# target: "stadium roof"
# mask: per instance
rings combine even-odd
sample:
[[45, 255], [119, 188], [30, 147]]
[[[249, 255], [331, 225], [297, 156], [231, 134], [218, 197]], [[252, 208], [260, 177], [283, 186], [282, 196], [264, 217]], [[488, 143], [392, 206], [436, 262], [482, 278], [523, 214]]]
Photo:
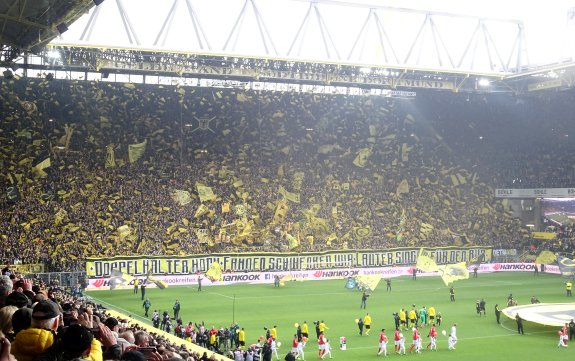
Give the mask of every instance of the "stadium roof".
[[16, 49], [30, 49], [46, 44], [60, 34], [66, 31], [69, 24], [73, 23], [90, 9], [95, 3], [91, 0], [2, 0], [0, 3], [0, 44], [3, 48], [8, 47], [12, 47]]
[[[573, 63], [570, 56], [569, 25], [575, 22], [574, 12], [565, 0], [547, 4], [544, 12], [535, 4], [512, 0], [504, 2], [489, 0], [483, 2], [439, 0], [431, 4], [419, 0], [401, 1], [275, 0], [34, 0], [4, 0], [0, 5], [0, 42], [2, 46], [1, 65], [8, 67], [34, 67], [36, 61], [14, 60], [23, 54], [38, 53], [38, 49], [51, 41], [50, 46], [69, 58], [77, 52], [89, 52], [93, 64], [46, 61], [41, 65], [45, 69], [56, 66], [63, 70], [141, 73], [150, 71], [140, 62], [110, 66], [118, 51], [130, 52], [133, 59], [152, 54], [155, 58], [173, 59], [176, 55], [205, 57], [211, 64], [228, 58], [272, 60], [276, 64], [321, 64], [351, 66], [355, 71], [376, 74], [397, 74], [393, 81], [383, 80], [383, 86], [400, 84], [406, 76], [410, 81], [451, 81], [449, 89], [456, 91], [481, 88], [480, 79], [487, 78], [495, 91], [533, 91], [573, 86]], [[333, 79], [314, 73], [313, 79], [329, 85]], [[181, 76], [187, 71], [169, 69], [167, 73]], [[248, 78], [259, 79], [259, 75], [250, 74]], [[162, 75], [156, 68], [151, 74]], [[212, 72], [217, 76], [226, 69]]]

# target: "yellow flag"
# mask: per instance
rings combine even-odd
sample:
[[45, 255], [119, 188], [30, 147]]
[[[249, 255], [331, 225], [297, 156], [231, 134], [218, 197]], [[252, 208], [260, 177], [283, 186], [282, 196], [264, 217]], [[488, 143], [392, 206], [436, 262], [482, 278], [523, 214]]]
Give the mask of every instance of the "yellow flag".
[[168, 287], [168, 285], [165, 281], [158, 279], [155, 277], [151, 275], [149, 275], [147, 279], [148, 281], [152, 282], [160, 289], [164, 289]]
[[131, 229], [127, 225], [123, 225], [119, 227], [118, 226], [117, 231], [120, 237], [120, 241], [122, 241], [131, 233]]
[[286, 237], [288, 241], [289, 245], [289, 249], [292, 250], [296, 249], [300, 244], [299, 240], [295, 237], [288, 233], [286, 233]]
[[446, 286], [458, 280], [465, 279], [469, 279], [469, 272], [466, 266], [466, 262], [460, 262], [460, 263], [438, 266], [438, 271], [442, 278]]
[[203, 230], [198, 229], [194, 231], [200, 243], [208, 244], [209, 246], [213, 246], [213, 241], [209, 235]]
[[292, 184], [294, 189], [300, 191], [305, 177], [305, 173], [303, 172], [295, 172], [293, 176]]
[[126, 274], [116, 269], [112, 269], [109, 282], [110, 288], [111, 289], [113, 289], [118, 285], [128, 284], [130, 282], [135, 278], [128, 274]]
[[43, 170], [51, 166], [51, 160], [49, 155], [46, 155], [44, 159], [35, 164], [36, 160], [32, 163], [33, 165], [32, 169], [41, 177], [43, 178], [47, 176], [48, 174]]
[[368, 226], [364, 226], [354, 227], [354, 231], [355, 235], [358, 239], [362, 239], [370, 235], [371, 231], [371, 229], [369, 225]]
[[289, 209], [287, 202], [285, 200], [281, 200], [277, 202], [276, 210], [273, 219], [273, 223], [276, 224], [280, 224], [284, 222], [286, 216]]
[[419, 253], [418, 256], [417, 261], [416, 268], [421, 270], [425, 272], [434, 272], [438, 271], [438, 266], [435, 261], [424, 252], [423, 248], [421, 248]]
[[355, 281], [356, 279], [357, 285], [361, 288], [365, 288], [372, 291], [376, 289], [381, 279], [381, 275], [379, 274], [375, 274], [373, 275], [361, 275], [355, 276]]
[[400, 195], [405, 193], [409, 193], [410, 190], [408, 181], [405, 179], [403, 180], [402, 180], [398, 186], [396, 191], [396, 195], [399, 197]]
[[116, 163], [114, 145], [110, 144], [106, 146], [106, 157], [105, 168], [111, 168], [116, 167]]
[[287, 191], [284, 187], [280, 185], [279, 190], [279, 192], [284, 198], [296, 203], [300, 203], [300, 194]]
[[196, 182], [196, 188], [201, 202], [203, 203], [203, 202], [212, 200], [216, 199], [216, 196], [211, 188], [211, 187], [206, 186], [198, 182]]
[[362, 168], [366, 166], [369, 157], [371, 156], [372, 152], [370, 148], [362, 148], [357, 154], [354, 160], [353, 159], [353, 164], [357, 166]]
[[39, 171], [40, 170], [42, 170], [51, 166], [51, 160], [49, 156], [47, 157], [35, 165], [34, 168]]
[[238, 234], [236, 236], [235, 243], [239, 243], [244, 240], [248, 238], [252, 235], [253, 229], [253, 221], [249, 221], [245, 222], [238, 220], [236, 220], [236, 226], [238, 230]]
[[230, 212], [230, 203], [228, 202], [222, 204], [222, 213], [226, 213]]
[[208, 207], [203, 204], [200, 204], [200, 205], [196, 211], [194, 215], [195, 218], [197, 218], [205, 214], [209, 211]]
[[461, 184], [460, 183], [458, 177], [455, 175], [450, 175], [450, 176], [453, 186], [457, 186]]
[[465, 184], [467, 183], [467, 179], [466, 179], [465, 175], [459, 173], [457, 174], [456, 174], [459, 184]]
[[556, 254], [550, 251], [542, 251], [537, 257], [535, 261], [536, 263], [541, 264], [550, 264], [556, 261], [557, 259]]
[[250, 100], [252, 98], [250, 98], [244, 93], [237, 93], [236, 98], [237, 101], [240, 102], [246, 102]]
[[279, 284], [281, 287], [285, 286], [285, 282], [291, 281], [293, 280], [293, 276], [291, 274], [287, 274], [281, 278]]
[[172, 193], [171, 196], [173, 200], [181, 206], [191, 203], [192, 200], [191, 195], [188, 191], [175, 189]]
[[139, 159], [141, 158], [145, 151], [147, 143], [147, 140], [144, 140], [143, 142], [135, 144], [129, 144], [128, 147], [128, 158], [130, 163], [134, 163], [135, 162]]
[[411, 149], [406, 142], [402, 144], [401, 152], [402, 162], [408, 162], [409, 160], [409, 152]]
[[420, 226], [420, 231], [419, 236], [421, 240], [426, 240], [428, 237], [429, 233], [430, 233], [433, 231], [434, 227], [430, 224], [423, 222], [422, 222]]
[[331, 153], [334, 149], [338, 148], [338, 145], [336, 144], [325, 144], [327, 145], [322, 145], [318, 147], [318, 153], [323, 154], [327, 154]]
[[58, 210], [54, 217], [54, 225], [57, 226], [62, 223], [63, 219], [67, 216], [67, 212], [63, 209], [62, 208]]
[[177, 223], [173, 222], [171, 222], [171, 225], [167, 228], [166, 233], [167, 234], [169, 235], [170, 234], [174, 232], [177, 228]]
[[210, 266], [208, 270], [205, 274], [205, 275], [210, 281], [214, 282], [218, 281], [222, 279], [222, 274], [223, 270], [221, 265], [217, 262], [213, 262]]

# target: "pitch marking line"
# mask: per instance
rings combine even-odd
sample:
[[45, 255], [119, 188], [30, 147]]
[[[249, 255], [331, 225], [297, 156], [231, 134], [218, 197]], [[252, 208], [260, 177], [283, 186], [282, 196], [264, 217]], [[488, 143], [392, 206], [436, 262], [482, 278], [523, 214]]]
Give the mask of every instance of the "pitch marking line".
[[141, 321], [151, 322], [152, 321], [144, 317], [133, 313], [125, 309], [112, 304], [94, 297], [91, 297], [92, 300], [99, 304], [103, 304], [109, 306], [108, 308], [122, 311], [125, 315], [135, 319], [137, 319]]

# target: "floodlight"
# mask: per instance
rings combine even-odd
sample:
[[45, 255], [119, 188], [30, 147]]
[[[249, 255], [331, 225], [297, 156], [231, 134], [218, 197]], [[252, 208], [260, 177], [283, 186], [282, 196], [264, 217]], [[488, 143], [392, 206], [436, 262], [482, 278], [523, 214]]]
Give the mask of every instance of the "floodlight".
[[484, 87], [486, 87], [490, 85], [490, 81], [489, 80], [485, 78], [482, 78], [478, 80], [478, 85]]

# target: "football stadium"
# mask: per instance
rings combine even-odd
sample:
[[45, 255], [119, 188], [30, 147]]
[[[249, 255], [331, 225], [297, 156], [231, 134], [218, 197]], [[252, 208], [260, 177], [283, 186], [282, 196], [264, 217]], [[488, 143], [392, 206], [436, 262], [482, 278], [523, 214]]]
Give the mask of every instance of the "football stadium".
[[404, 358], [435, 360], [561, 360], [574, 356], [575, 312], [572, 290], [575, 273], [575, 121], [575, 45], [575, 10], [566, 0], [543, 5], [517, 1], [425, 1], [253, 0], [7, 0], [0, 3], [0, 223], [0, 361], [128, 360], [243, 361]]

